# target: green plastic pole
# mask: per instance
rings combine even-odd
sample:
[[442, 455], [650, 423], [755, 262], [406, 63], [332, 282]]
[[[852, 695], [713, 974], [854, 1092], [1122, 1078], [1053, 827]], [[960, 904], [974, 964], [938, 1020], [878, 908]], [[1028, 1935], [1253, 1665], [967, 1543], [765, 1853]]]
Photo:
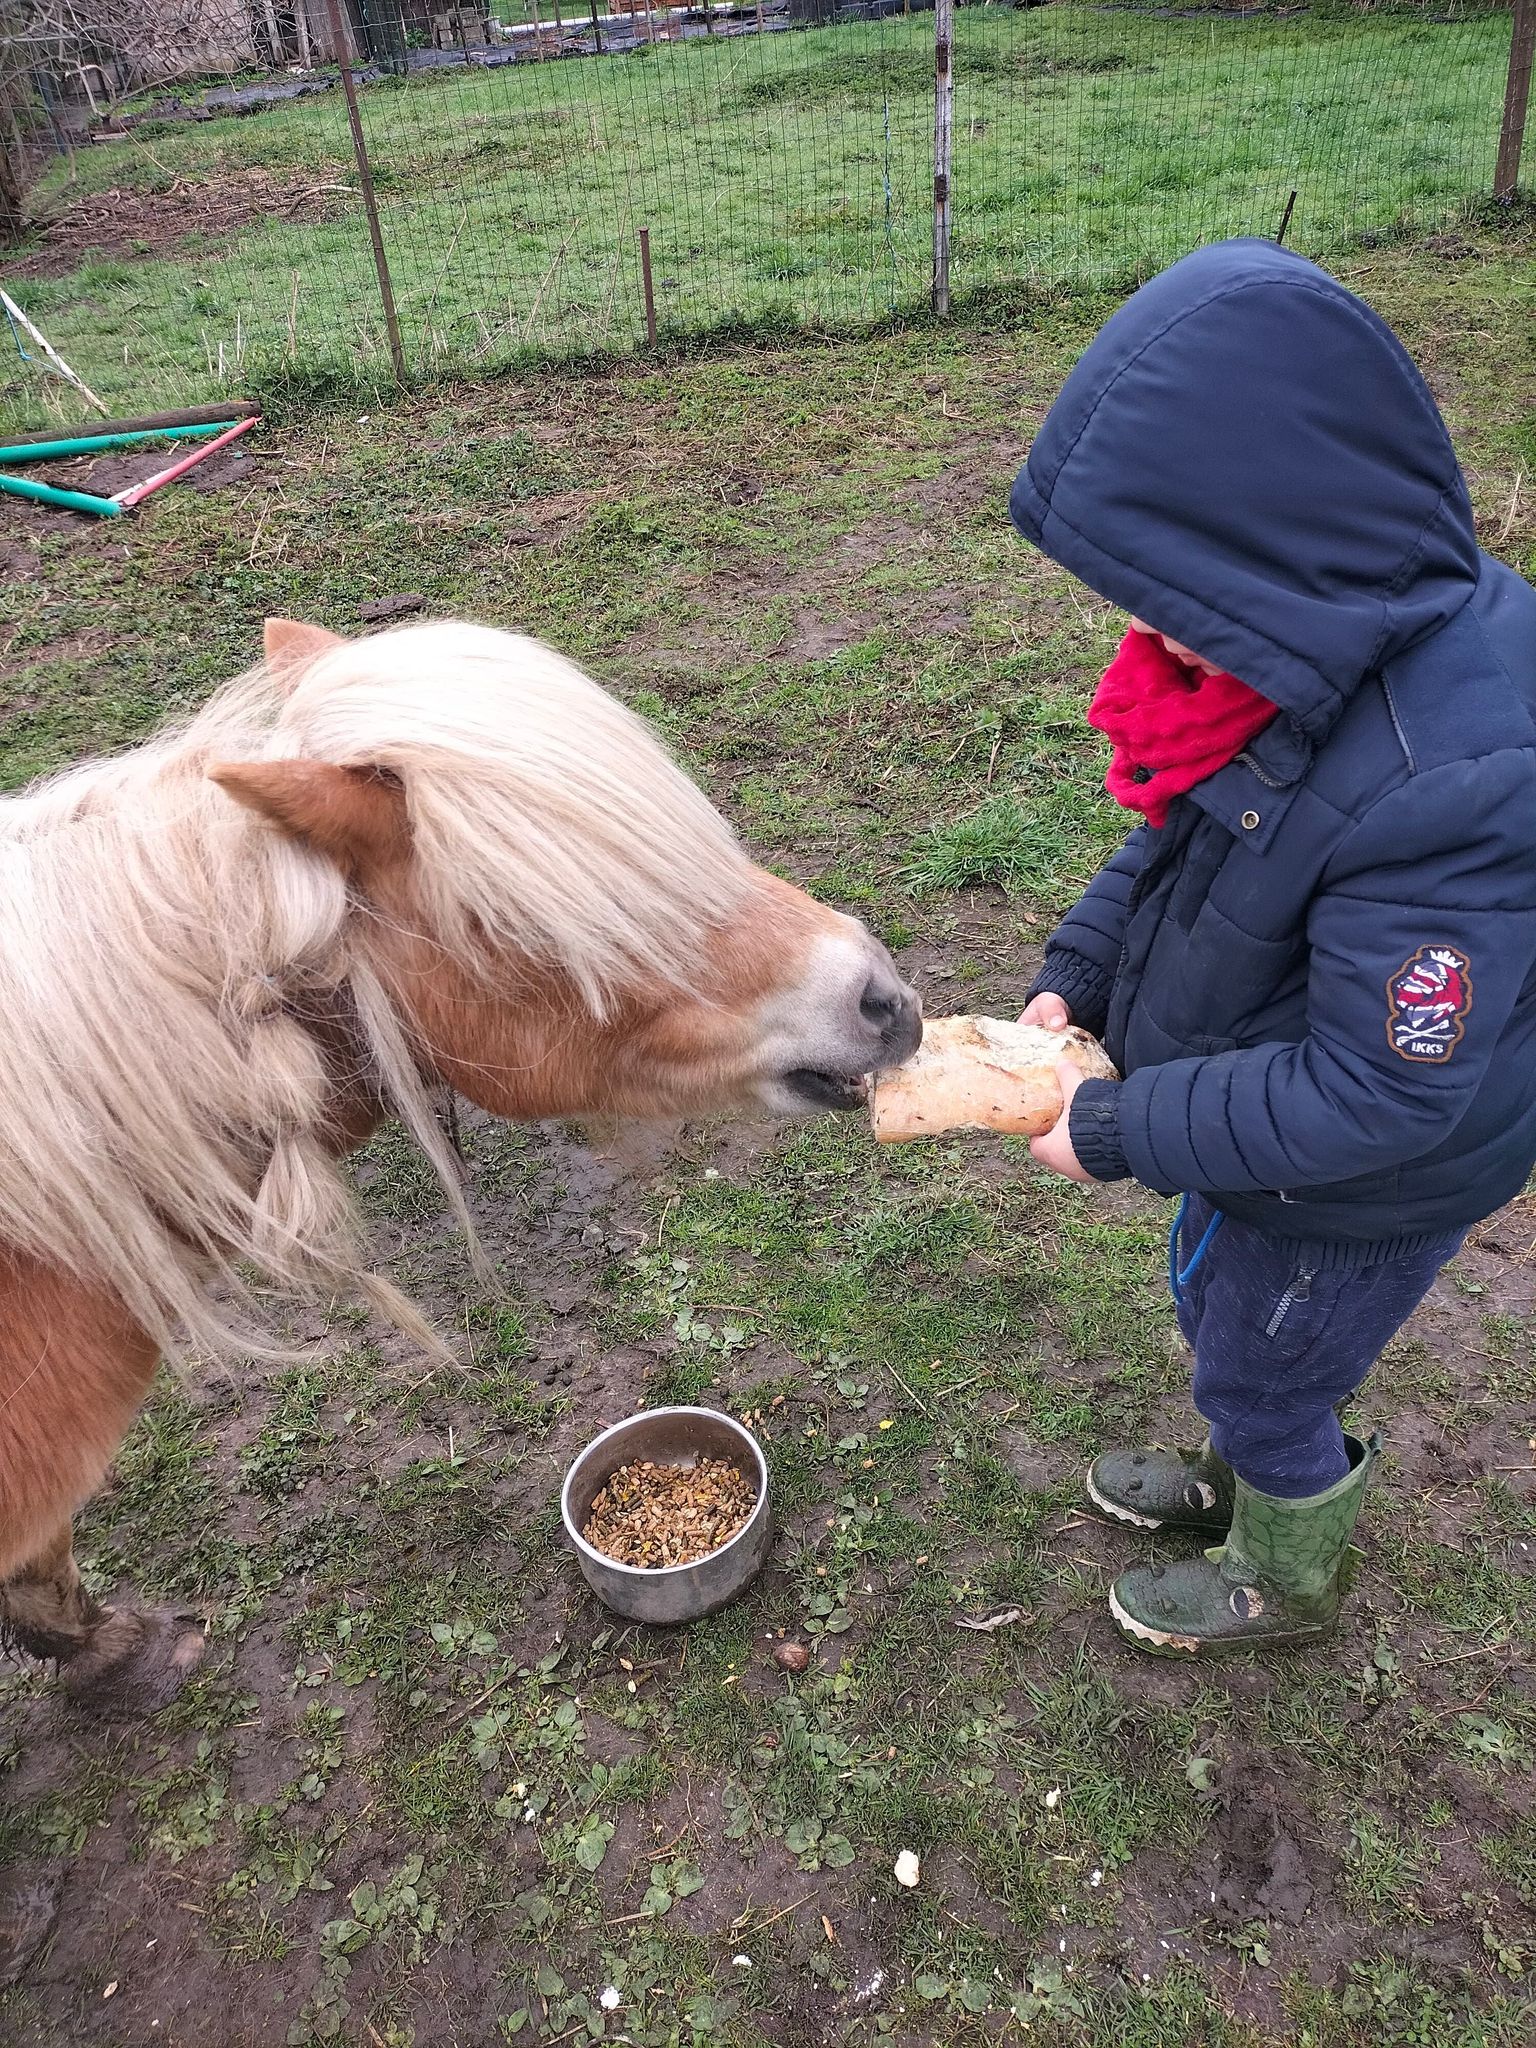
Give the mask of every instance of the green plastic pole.
[[121, 509], [114, 500], [54, 487], [25, 478], [0, 473], [0, 491], [49, 504], [106, 517], [117, 516]]
[[159, 438], [185, 438], [209, 436], [223, 431], [233, 422], [216, 422], [181, 426], [70, 437], [51, 441], [33, 442], [12, 446], [0, 446], [0, 461], [24, 462], [89, 453]]

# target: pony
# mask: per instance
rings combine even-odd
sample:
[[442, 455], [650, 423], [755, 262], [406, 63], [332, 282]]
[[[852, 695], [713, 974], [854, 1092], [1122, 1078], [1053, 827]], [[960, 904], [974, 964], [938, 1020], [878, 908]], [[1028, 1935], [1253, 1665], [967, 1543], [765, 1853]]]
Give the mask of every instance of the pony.
[[173, 1698], [203, 1653], [193, 1617], [94, 1600], [72, 1555], [72, 1517], [98, 1487], [164, 1356], [283, 1355], [256, 1289], [321, 1300], [352, 1290], [447, 1357], [410, 1304], [370, 1267], [342, 1161], [389, 1114], [404, 1120], [472, 1240], [454, 1160], [434, 1110], [445, 1088], [504, 1118], [602, 1120], [752, 1111], [791, 1116], [856, 1107], [871, 1073], [909, 1058], [921, 1038], [920, 1004], [868, 930], [750, 862], [731, 830], [646, 724], [546, 645], [483, 625], [430, 621], [352, 641], [300, 622], [268, 620], [263, 663], [220, 689], [197, 715], [133, 750], [79, 767], [0, 803], [0, 1627], [21, 1651], [55, 1661], [66, 1693], [103, 1713], [146, 1714]]

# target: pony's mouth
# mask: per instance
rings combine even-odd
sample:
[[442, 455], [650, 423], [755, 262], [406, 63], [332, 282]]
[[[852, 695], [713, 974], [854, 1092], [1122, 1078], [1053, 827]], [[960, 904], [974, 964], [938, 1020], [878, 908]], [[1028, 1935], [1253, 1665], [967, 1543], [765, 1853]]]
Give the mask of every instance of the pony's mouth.
[[865, 1074], [849, 1075], [808, 1068], [792, 1070], [784, 1076], [785, 1085], [804, 1102], [819, 1109], [833, 1111], [855, 1110], [868, 1100], [869, 1090], [868, 1078]]

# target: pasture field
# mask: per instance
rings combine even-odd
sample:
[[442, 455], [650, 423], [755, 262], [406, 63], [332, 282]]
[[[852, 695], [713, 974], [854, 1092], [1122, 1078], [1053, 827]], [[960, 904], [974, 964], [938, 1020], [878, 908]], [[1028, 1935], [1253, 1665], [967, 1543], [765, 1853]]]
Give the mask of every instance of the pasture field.
[[[392, 1271], [457, 1335], [462, 1372], [436, 1371], [353, 1311], [293, 1323], [315, 1361], [164, 1379], [79, 1537], [90, 1581], [204, 1611], [210, 1655], [185, 1696], [153, 1724], [111, 1728], [74, 1719], [39, 1671], [0, 1666], [0, 1866], [52, 1873], [61, 1888], [53, 1936], [0, 2006], [6, 2048], [498, 2047], [527, 2041], [782, 2048], [891, 2042], [910, 2048], [1521, 2048], [1536, 2036], [1536, 1201], [1527, 1196], [1475, 1234], [1359, 1404], [1390, 1436], [1359, 1590], [1327, 1655], [1199, 1670], [1143, 1661], [1113, 1638], [1103, 1591], [1137, 1546], [1083, 1510], [1079, 1472], [1104, 1440], [1188, 1431], [1184, 1376], [1161, 1274], [1164, 1204], [1048, 1181], [1012, 1146], [960, 1140], [879, 1155], [859, 1120], [788, 1131], [645, 1133], [595, 1153], [568, 1130], [467, 1127], [471, 1197], [503, 1290], [478, 1290], [423, 1170], [389, 1131], [357, 1163], [358, 1184]], [[291, 418], [112, 529], [23, 507], [0, 526], [4, 781], [134, 737], [252, 659], [267, 612], [357, 630], [361, 605], [399, 594], [546, 635], [653, 716], [766, 860], [877, 924], [936, 1010], [1016, 1008], [1044, 934], [1116, 833], [1081, 710], [1119, 623], [1009, 535], [1005, 491], [1031, 431], [1104, 305], [1060, 300], [1022, 326], [800, 343], [406, 397], [378, 411]], [[744, 1602], [684, 1634], [621, 1627], [598, 1611], [556, 1540], [559, 1474], [591, 1430], [642, 1403], [696, 1397], [759, 1418], [781, 1509], [772, 1568]], [[1534, 243], [1517, 224], [1374, 251], [1344, 269], [1419, 351], [1460, 439], [1487, 542], [1536, 571]], [[771, 1661], [781, 1633], [813, 1648], [801, 1678]], [[75, 467], [110, 489], [154, 458]], [[892, 1879], [902, 1848], [923, 1856], [915, 1892]]]
[[[735, 324], [859, 326], [926, 302], [931, 244], [933, 20], [923, 16], [804, 32], [694, 41], [590, 60], [426, 73], [369, 87], [361, 96], [406, 349], [413, 366], [499, 367], [537, 350], [630, 349], [645, 332], [637, 231], [650, 228], [660, 325], [672, 335]], [[954, 282], [959, 297], [1060, 285], [1105, 289], [1157, 269], [1200, 238], [1276, 230], [1294, 188], [1291, 245], [1322, 256], [1404, 223], [1428, 232], [1490, 186], [1510, 29], [1508, 14], [1223, 13], [1173, 17], [1138, 9], [1068, 6], [961, 9], [955, 28]], [[55, 168], [37, 194], [41, 240], [5, 266], [7, 284], [115, 413], [280, 379], [352, 382], [385, 363], [383, 328], [341, 97], [334, 91], [245, 118], [155, 124]], [[0, 414], [39, 403], [14, 366], [0, 377]], [[46, 394], [66, 417], [77, 403], [62, 384]]]

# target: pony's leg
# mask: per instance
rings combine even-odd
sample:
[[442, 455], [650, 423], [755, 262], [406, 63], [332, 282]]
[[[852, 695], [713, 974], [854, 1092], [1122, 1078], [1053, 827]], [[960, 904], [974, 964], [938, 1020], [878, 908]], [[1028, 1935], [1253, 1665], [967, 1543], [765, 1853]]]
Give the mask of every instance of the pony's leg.
[[103, 1611], [84, 1589], [73, 1555], [71, 1526], [67, 1522], [33, 1559], [0, 1587], [0, 1612], [8, 1639], [29, 1656], [67, 1663], [86, 1648], [104, 1618]]
[[[74, 1560], [68, 1523], [33, 1561], [0, 1586], [0, 1640], [37, 1657], [57, 1660], [65, 1689], [85, 1706], [128, 1717], [152, 1712], [172, 1698], [202, 1654], [202, 1632], [178, 1632], [166, 1617], [113, 1611], [100, 1607], [83, 1588]], [[20, 1977], [53, 1930], [62, 1891], [62, 1872], [48, 1860], [25, 1859], [0, 1873], [0, 1991]]]
[[66, 1523], [35, 1558], [0, 1586], [0, 1631], [27, 1655], [56, 1662], [63, 1690], [81, 1706], [113, 1718], [135, 1718], [154, 1713], [176, 1696], [203, 1656], [204, 1634], [195, 1617], [163, 1609], [114, 1608], [97, 1603], [82, 1584], [73, 1554], [71, 1526]]
[[74, 1511], [95, 1492], [153, 1377], [157, 1350], [113, 1300], [12, 1251], [0, 1249], [0, 1636], [31, 1654], [57, 1661], [63, 1686], [80, 1704], [105, 1713], [134, 1715], [154, 1711], [177, 1692], [203, 1653], [203, 1632], [184, 1615], [101, 1606], [82, 1587], [73, 1557], [71, 1527]]

